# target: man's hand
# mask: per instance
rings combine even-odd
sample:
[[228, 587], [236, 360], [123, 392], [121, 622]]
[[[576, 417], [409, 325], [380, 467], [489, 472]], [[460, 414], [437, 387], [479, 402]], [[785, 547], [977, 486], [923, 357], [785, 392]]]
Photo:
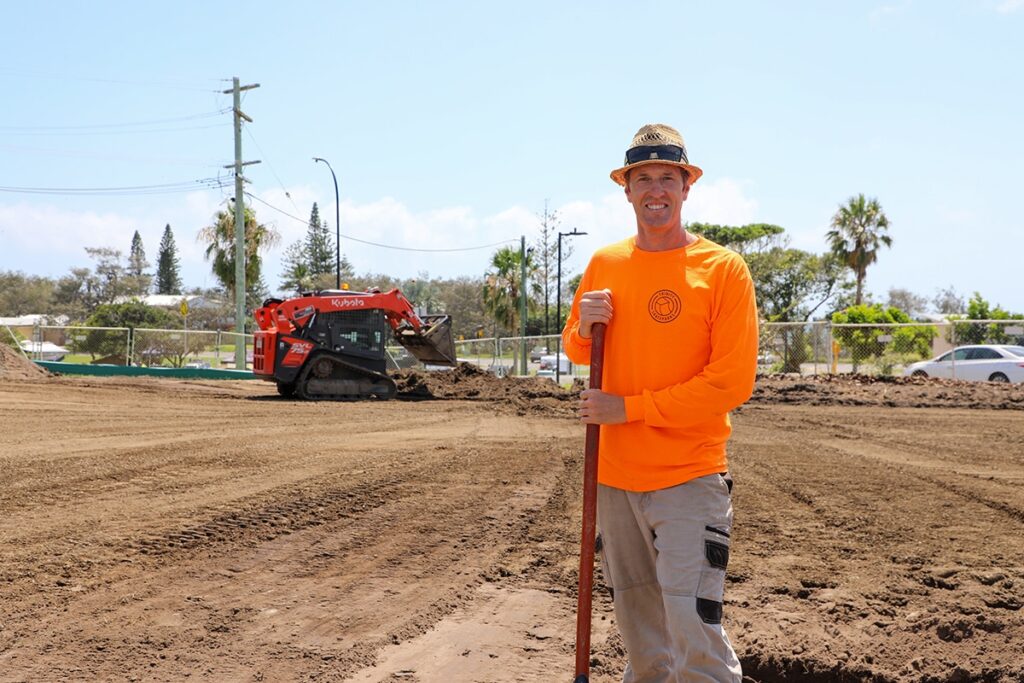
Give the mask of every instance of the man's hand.
[[581, 295], [579, 306], [579, 316], [580, 320], [579, 329], [580, 336], [584, 338], [590, 338], [592, 325], [596, 323], [608, 323], [611, 319], [613, 311], [611, 300], [611, 290], [605, 289], [586, 292]]
[[581, 422], [588, 424], [621, 424], [626, 422], [625, 400], [622, 396], [607, 393], [597, 389], [586, 389], [580, 393], [579, 413]]

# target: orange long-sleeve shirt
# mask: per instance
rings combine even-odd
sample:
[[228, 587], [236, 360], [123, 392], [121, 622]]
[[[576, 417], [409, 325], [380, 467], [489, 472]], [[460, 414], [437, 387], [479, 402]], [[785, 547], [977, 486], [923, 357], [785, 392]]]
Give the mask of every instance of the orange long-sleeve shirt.
[[591, 339], [579, 335], [579, 298], [582, 292], [610, 289], [613, 314], [606, 332], [602, 390], [625, 397], [627, 423], [601, 426], [598, 478], [605, 485], [633, 491], [651, 491], [727, 470], [726, 443], [732, 431], [728, 412], [745, 402], [753, 392], [758, 344], [757, 312], [752, 281], [743, 257], [702, 237], [688, 247], [651, 253], [637, 248], [635, 236], [597, 251], [586, 268], [563, 333], [565, 353], [575, 364], [590, 364]]

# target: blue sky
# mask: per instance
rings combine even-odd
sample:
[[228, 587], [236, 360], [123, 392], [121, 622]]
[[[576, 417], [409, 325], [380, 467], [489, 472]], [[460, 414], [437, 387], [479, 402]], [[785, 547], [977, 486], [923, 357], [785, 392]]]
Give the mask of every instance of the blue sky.
[[[227, 89], [233, 76], [262, 86], [245, 94], [242, 109], [255, 120], [243, 134], [244, 157], [264, 162], [247, 170], [258, 216], [282, 233], [281, 245], [266, 255], [265, 278], [276, 289], [284, 247], [302, 237], [313, 201], [334, 227], [334, 192], [329, 170], [313, 156], [329, 159], [340, 181], [342, 249], [358, 272], [443, 276], [482, 275], [495, 247], [456, 252], [417, 252], [369, 246], [350, 238], [415, 249], [465, 248], [534, 238], [545, 201], [562, 216], [562, 230], [585, 230], [565, 270], [579, 271], [592, 250], [634, 231], [633, 214], [609, 176], [639, 125], [660, 120], [682, 130], [691, 160], [706, 171], [684, 208], [684, 219], [736, 224], [765, 221], [785, 227], [791, 246], [821, 253], [835, 208], [857, 192], [879, 199], [891, 222], [892, 245], [868, 271], [867, 290], [882, 301], [891, 286], [928, 296], [948, 287], [1024, 312], [1024, 290], [1019, 281], [1020, 188], [1024, 155], [1024, 0], [893, 1], [889, 2], [532, 2], [502, 3], [443, 2], [145, 3], [12, 3], [4, 9], [6, 33], [0, 52], [0, 188], [97, 188], [173, 184], [227, 175], [233, 152]], [[232, 192], [195, 186], [188, 191], [141, 195], [74, 195], [0, 191], [0, 269], [55, 276], [89, 263], [85, 246], [127, 248], [138, 229], [152, 262], [165, 224], [172, 224], [188, 287], [215, 284], [195, 237]]]

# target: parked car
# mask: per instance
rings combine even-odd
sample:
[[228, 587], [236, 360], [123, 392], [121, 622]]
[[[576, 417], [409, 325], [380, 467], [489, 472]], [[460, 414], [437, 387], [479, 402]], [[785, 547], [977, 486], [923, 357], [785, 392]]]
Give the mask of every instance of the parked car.
[[[556, 357], [554, 353], [540, 357], [539, 364], [540, 371], [549, 370], [553, 372], [555, 369]], [[567, 356], [563, 353], [558, 353], [559, 374], [565, 374], [570, 372], [571, 365]]]
[[903, 374], [907, 376], [949, 378], [964, 380], [1020, 383], [1024, 382], [1024, 346], [1008, 345], [972, 345], [958, 347], [931, 360], [914, 363], [906, 367]]
[[209, 361], [201, 360], [195, 360], [184, 364], [183, 368], [198, 369], [211, 369], [211, 364]]
[[550, 354], [551, 352], [547, 346], [535, 346], [529, 353], [529, 361], [534, 363], [539, 362], [542, 356]]
[[21, 348], [33, 358], [37, 357], [45, 361], [53, 361], [60, 362], [68, 352], [66, 348], [47, 341], [38, 342], [29, 340], [22, 340], [20, 343]]

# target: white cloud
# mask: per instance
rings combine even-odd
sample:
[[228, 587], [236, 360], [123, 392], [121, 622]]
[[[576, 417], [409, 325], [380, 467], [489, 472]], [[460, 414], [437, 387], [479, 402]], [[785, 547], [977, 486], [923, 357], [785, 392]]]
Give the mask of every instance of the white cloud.
[[130, 243], [133, 231], [132, 222], [126, 217], [112, 213], [74, 212], [51, 207], [21, 203], [14, 205], [0, 206], [0, 229], [4, 239], [4, 262], [10, 262], [12, 267], [16, 266], [16, 254], [26, 252], [49, 252], [62, 259], [71, 255], [84, 257], [84, 246], [115, 246], [127, 234], [126, 248]]
[[1006, 14], [1012, 13], [1024, 8], [1024, 0], [1004, 0], [996, 6], [997, 13]]
[[[740, 182], [727, 178], [723, 178], [712, 182], [699, 182], [691, 189], [688, 200], [684, 205], [682, 214], [684, 222], [700, 222], [735, 225], [747, 224], [755, 220], [758, 202], [745, 196]], [[616, 191], [605, 195], [598, 204], [584, 201], [571, 202], [558, 209], [565, 229], [578, 228], [597, 238], [594, 247], [623, 239], [635, 232], [635, 216], [622, 191]]]
[[[516, 205], [485, 216], [468, 206], [450, 206], [415, 212], [396, 198], [386, 197], [363, 205], [344, 200], [340, 206], [341, 248], [358, 273], [373, 272], [408, 278], [424, 271], [436, 277], [479, 276], [487, 270], [492, 255], [500, 245], [518, 247], [522, 235], [531, 243], [538, 233], [539, 216], [531, 209]], [[140, 230], [149, 260], [154, 263], [165, 223], [172, 224], [186, 286], [212, 286], [216, 284], [195, 233], [227, 205], [223, 196], [207, 192], [191, 193], [172, 206], [148, 206], [136, 213], [82, 212], [33, 204], [0, 205], [0, 270], [17, 270], [51, 276], [63, 275], [71, 266], [90, 265], [83, 249], [87, 246], [108, 246], [127, 251], [135, 228]], [[563, 233], [576, 228], [589, 234], [572, 240], [575, 253], [566, 263], [566, 269], [579, 271], [595, 249], [635, 233], [635, 216], [621, 191], [614, 191], [596, 201], [580, 200], [550, 207], [558, 212]], [[281, 258], [288, 245], [304, 237], [313, 201], [319, 201], [320, 214], [333, 228], [335, 212], [334, 201], [320, 202], [315, 192], [307, 187], [261, 191], [260, 198], [279, 212], [255, 201], [260, 220], [274, 225], [281, 235], [280, 243], [264, 255], [264, 277], [271, 289], [275, 290], [281, 275]], [[744, 184], [727, 178], [695, 185], [683, 210], [684, 220], [742, 225], [756, 220], [757, 202], [744, 194]], [[352, 238], [374, 243], [427, 251], [395, 250], [356, 241]]]
[[684, 216], [687, 221], [694, 221], [733, 225], [743, 225], [754, 221], [758, 206], [756, 201], [745, 196], [741, 182], [726, 177], [711, 183], [703, 184], [699, 182], [691, 189], [689, 199], [684, 209]]
[[903, 12], [911, 5], [910, 0], [905, 1], [893, 4], [885, 5], [872, 9], [868, 15], [869, 21], [873, 24], [877, 24], [890, 17]]
[[979, 220], [978, 214], [970, 209], [939, 206], [938, 211], [939, 217], [942, 222], [946, 224], [962, 227], [972, 227], [978, 224]]

